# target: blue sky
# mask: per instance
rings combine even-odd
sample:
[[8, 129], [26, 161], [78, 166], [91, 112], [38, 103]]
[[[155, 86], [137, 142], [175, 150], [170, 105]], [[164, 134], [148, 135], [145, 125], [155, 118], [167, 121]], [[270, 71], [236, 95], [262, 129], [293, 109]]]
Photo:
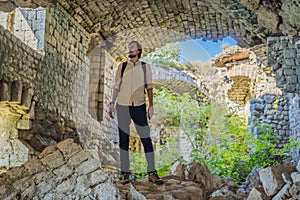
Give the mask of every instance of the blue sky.
[[181, 60], [184, 61], [189, 62], [196, 61], [205, 62], [214, 57], [223, 50], [222, 47], [223, 44], [227, 44], [228, 46], [232, 46], [237, 44], [237, 40], [236, 42], [232, 37], [229, 36], [225, 38], [224, 39], [217, 42], [209, 41], [202, 41], [201, 39], [184, 41], [180, 43], [181, 56]]

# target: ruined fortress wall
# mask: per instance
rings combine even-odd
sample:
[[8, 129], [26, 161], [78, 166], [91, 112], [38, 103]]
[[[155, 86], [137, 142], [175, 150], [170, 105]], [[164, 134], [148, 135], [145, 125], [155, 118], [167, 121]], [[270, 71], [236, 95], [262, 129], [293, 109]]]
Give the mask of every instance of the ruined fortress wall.
[[257, 135], [259, 135], [267, 130], [263, 126], [269, 126], [273, 128], [275, 136], [279, 138], [280, 144], [277, 146], [281, 148], [284, 144], [289, 143], [289, 137], [291, 133], [290, 127], [289, 125], [290, 121], [289, 116], [289, 100], [288, 96], [284, 95], [265, 94], [260, 97], [256, 99], [252, 99], [250, 102], [250, 108], [251, 116], [249, 120], [249, 124], [251, 125], [251, 132]]
[[[113, 135], [107, 132], [104, 134], [100, 123], [91, 117], [88, 112], [89, 70], [89, 60], [86, 55], [87, 50], [90, 38], [83, 28], [60, 7], [52, 8], [46, 10], [44, 43], [44, 49], [38, 52], [24, 43], [9, 31], [0, 26], [0, 61], [1, 100], [12, 101], [12, 89], [13, 82], [17, 82], [21, 84], [21, 88], [29, 89], [31, 93], [28, 105], [29, 108], [34, 97], [35, 106], [34, 113], [32, 113], [32, 129], [28, 131], [22, 131], [23, 139], [36, 150], [40, 151], [47, 146], [52, 145], [67, 138], [72, 138], [86, 148], [94, 149], [99, 152], [99, 156], [105, 164], [115, 165], [118, 155], [116, 146], [112, 141]], [[22, 94], [22, 89], [17, 92]], [[28, 102], [27, 98], [24, 102]]]
[[279, 37], [269, 37], [267, 45], [268, 49], [268, 64], [273, 66], [273, 70], [276, 75], [276, 82], [278, 87], [282, 88], [283, 92], [289, 96], [289, 119], [290, 123], [291, 135], [296, 138], [300, 141], [300, 125], [299, 121], [300, 117], [300, 102], [299, 98], [300, 88], [300, 37], [296, 36], [283, 36]]
[[[45, 108], [50, 111], [55, 112], [58, 116], [62, 116], [75, 122], [74, 125], [81, 141], [85, 148], [95, 149], [99, 152], [99, 156], [105, 164], [114, 165], [118, 156], [116, 146], [113, 142], [114, 136], [111, 132], [103, 131], [103, 126], [88, 113], [89, 81], [89, 66], [90, 62], [86, 55], [89, 42], [89, 36], [80, 25], [61, 8], [59, 7], [54, 9], [49, 9], [46, 19], [45, 42], [45, 59], [43, 71], [44, 76], [43, 85], [48, 87], [43, 88], [43, 95], [41, 98]], [[106, 59], [102, 65], [106, 69], [106, 65], [114, 61]], [[108, 105], [107, 100], [104, 105]], [[107, 111], [102, 114], [107, 115]]]
[[43, 105], [47, 110], [54, 111], [59, 115], [72, 119], [80, 119], [87, 110], [88, 82], [88, 78], [89, 63], [85, 55], [88, 47], [89, 37], [87, 33], [66, 13], [58, 6], [56, 9], [48, 9], [46, 18], [45, 37], [45, 61], [41, 72], [43, 76], [42, 85], [44, 86], [41, 92], [44, 94], [40, 97]]
[[268, 64], [273, 66], [273, 69], [276, 75], [276, 81], [278, 87], [282, 88], [285, 93], [300, 93], [300, 37], [294, 36], [296, 37], [290, 36], [283, 36], [281, 37], [269, 37], [267, 42], [268, 56]]
[[[39, 72], [41, 71], [42, 67], [43, 56], [36, 52], [31, 48], [23, 43], [20, 39], [13, 35], [7, 30], [0, 26], [0, 79], [3, 87], [7, 84], [9, 85], [16, 81], [21, 81], [22, 87], [26, 89], [30, 88], [37, 89], [42, 78], [41, 74]], [[8, 94], [2, 94], [6, 98], [2, 97], [3, 100], [11, 100], [11, 91], [8, 91]], [[3, 88], [2, 90], [0, 91], [4, 92]]]
[[[29, 118], [33, 117], [29, 114], [28, 116], [24, 115], [24, 111], [20, 111], [13, 102], [20, 102], [28, 108], [34, 107], [36, 99], [36, 91], [40, 89], [40, 84], [37, 84], [41, 81], [42, 77], [38, 72], [41, 70], [44, 57], [22, 42], [19, 38], [12, 34], [2, 26], [0, 24], [0, 101], [2, 102], [0, 106], [0, 120], [1, 132], [0, 141], [1, 145], [0, 162], [0, 167], [11, 167], [21, 165], [29, 158], [29, 154], [33, 154], [18, 138], [19, 132], [30, 127]], [[5, 101], [10, 101], [10, 104], [5, 103]], [[25, 110], [26, 113], [31, 111]]]
[[263, 124], [271, 126], [274, 130], [274, 134], [280, 139], [280, 143], [279, 147], [283, 147], [283, 144], [289, 143], [289, 137], [300, 141], [300, 124], [299, 120], [300, 116], [300, 99], [299, 94], [295, 93], [291, 93], [283, 95], [266, 94], [256, 99], [251, 99], [250, 106], [251, 116], [249, 120], [249, 124], [251, 125], [251, 132], [258, 135], [260, 134], [260, 129], [258, 124], [262, 125]]

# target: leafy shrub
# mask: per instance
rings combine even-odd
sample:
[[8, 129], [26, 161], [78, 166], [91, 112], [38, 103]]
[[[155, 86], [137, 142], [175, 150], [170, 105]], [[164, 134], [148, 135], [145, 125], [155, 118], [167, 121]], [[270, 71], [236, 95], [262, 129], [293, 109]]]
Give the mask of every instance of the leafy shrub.
[[228, 119], [228, 125], [227, 123], [228, 130], [222, 134], [216, 139], [219, 141], [217, 145], [212, 145], [208, 148], [208, 152], [205, 154], [199, 154], [198, 148], [193, 151], [192, 157], [199, 161], [205, 162], [211, 170], [213, 174], [223, 177], [232, 177], [235, 181], [237, 183], [244, 181], [249, 173], [254, 169], [279, 164], [286, 158], [285, 154], [288, 155], [294, 152], [295, 148], [299, 147], [299, 143], [290, 138], [290, 143], [286, 144], [282, 149], [278, 149], [279, 139], [274, 136], [272, 129], [270, 126], [264, 124], [259, 126], [261, 134], [257, 137], [250, 133], [245, 119], [238, 116], [233, 116]]
[[[283, 148], [278, 149], [279, 139], [274, 136], [272, 128], [264, 124], [260, 124], [260, 135], [256, 136], [250, 133], [246, 117], [234, 115], [229, 115], [225, 106], [219, 103], [202, 99], [201, 102], [191, 98], [188, 94], [180, 96], [165, 88], [161, 88], [161, 90], [155, 90], [155, 113], [152, 123], [155, 130], [165, 126], [176, 127], [185, 133], [189, 140], [193, 149], [191, 157], [199, 162], [205, 162], [213, 174], [223, 177], [232, 177], [236, 183], [242, 182], [253, 169], [279, 164], [290, 153], [299, 147], [299, 143], [292, 139]], [[161, 153], [156, 155], [160, 162], [165, 163], [159, 169], [160, 175], [164, 175], [173, 162], [180, 159], [179, 152], [173, 152], [169, 150], [170, 146], [163, 146]], [[146, 167], [146, 162], [141, 162], [137, 159], [138, 163], [143, 163]], [[145, 167], [141, 170], [145, 172]]]

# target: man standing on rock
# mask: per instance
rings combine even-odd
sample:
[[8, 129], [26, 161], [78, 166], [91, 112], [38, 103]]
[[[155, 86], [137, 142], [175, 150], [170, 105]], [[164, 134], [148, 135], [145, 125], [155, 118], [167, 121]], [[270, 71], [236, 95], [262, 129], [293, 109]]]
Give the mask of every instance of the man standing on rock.
[[[129, 152], [130, 126], [131, 120], [133, 120], [136, 130], [141, 139], [143, 145], [146, 158], [148, 165], [147, 169], [149, 181], [159, 185], [163, 184], [163, 180], [160, 179], [155, 168], [153, 144], [150, 135], [150, 128], [148, 124], [148, 119], [150, 120], [154, 114], [153, 99], [153, 89], [151, 69], [149, 65], [139, 60], [142, 53], [142, 46], [136, 41], [131, 41], [128, 46], [129, 53], [128, 51], [129, 60], [126, 62], [119, 65], [116, 73], [115, 82], [112, 99], [110, 103], [109, 112], [110, 117], [114, 119], [115, 107], [115, 102], [116, 104], [117, 117], [118, 123], [120, 155], [120, 165], [122, 176], [121, 184], [126, 184], [130, 182], [130, 171]], [[148, 112], [146, 112], [146, 91], [147, 91], [148, 101], [149, 99]]]

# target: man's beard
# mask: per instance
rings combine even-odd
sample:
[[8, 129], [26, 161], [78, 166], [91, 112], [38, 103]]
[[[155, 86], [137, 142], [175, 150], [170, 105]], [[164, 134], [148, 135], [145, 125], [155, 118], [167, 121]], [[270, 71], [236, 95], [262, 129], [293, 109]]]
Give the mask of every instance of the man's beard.
[[138, 55], [137, 54], [135, 55], [128, 55], [129, 58], [134, 58]]

